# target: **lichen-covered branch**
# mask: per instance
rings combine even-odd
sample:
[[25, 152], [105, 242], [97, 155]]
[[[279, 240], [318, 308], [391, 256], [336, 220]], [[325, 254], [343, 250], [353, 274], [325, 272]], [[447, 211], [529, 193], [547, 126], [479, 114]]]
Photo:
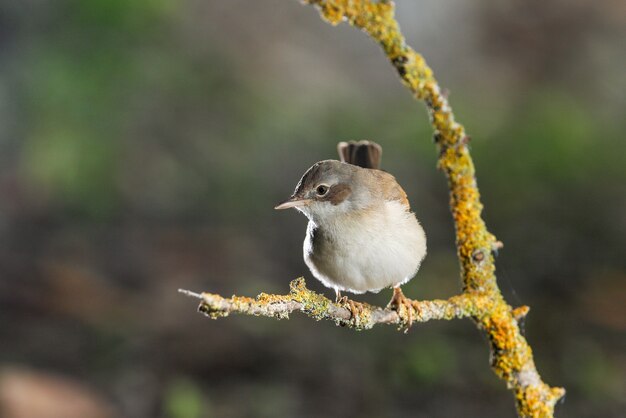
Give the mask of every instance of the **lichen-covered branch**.
[[[290, 283], [290, 293], [286, 295], [261, 294], [256, 298], [237, 296], [226, 298], [216, 294], [204, 293], [199, 294], [183, 290], [179, 292], [201, 299], [199, 311], [214, 319], [228, 316], [233, 313], [287, 319], [292, 312], [299, 311], [317, 320], [330, 320], [339, 325], [362, 330], [371, 328], [377, 324], [391, 324], [405, 330], [410, 326], [409, 321], [424, 322], [435, 319], [446, 320], [457, 318], [469, 317], [476, 313], [476, 307], [484, 304], [487, 300], [477, 301], [482, 297], [465, 294], [451, 297], [447, 300], [411, 301], [411, 307], [404, 305], [398, 309], [383, 308], [363, 303], [357, 304], [357, 312], [353, 313], [350, 302], [336, 303], [324, 296], [308, 289], [303, 278], [298, 278]], [[410, 313], [405, 310], [411, 309]]]
[[543, 382], [535, 366], [530, 346], [520, 331], [518, 323], [528, 312], [528, 307], [513, 308], [503, 299], [496, 280], [493, 251], [502, 245], [488, 230], [481, 216], [482, 206], [475, 177], [475, 169], [467, 146], [469, 139], [462, 125], [456, 122], [446, 96], [438, 84], [424, 58], [407, 45], [394, 16], [394, 3], [389, 1], [355, 0], [306, 0], [303, 2], [317, 6], [323, 18], [334, 25], [344, 21], [364, 31], [379, 44], [405, 84], [415, 97], [426, 104], [434, 131], [434, 138], [439, 151], [438, 165], [446, 175], [450, 192], [450, 206], [455, 224], [457, 252], [460, 262], [464, 293], [447, 300], [423, 301], [412, 301], [411, 306], [401, 305], [395, 310], [362, 305], [358, 313], [348, 306], [333, 303], [323, 296], [307, 290], [302, 279], [294, 281], [289, 295], [261, 295], [256, 299], [237, 297], [226, 299], [219, 296], [205, 293], [196, 296], [201, 298], [200, 310], [213, 318], [238, 313], [284, 318], [291, 312], [299, 310], [317, 319], [330, 319], [340, 324], [360, 329], [367, 329], [378, 323], [390, 323], [406, 329], [412, 318], [416, 321], [470, 317], [490, 340], [492, 369], [504, 381], [515, 396], [518, 413], [521, 417], [553, 417], [555, 404], [565, 393], [564, 388], [552, 387]]

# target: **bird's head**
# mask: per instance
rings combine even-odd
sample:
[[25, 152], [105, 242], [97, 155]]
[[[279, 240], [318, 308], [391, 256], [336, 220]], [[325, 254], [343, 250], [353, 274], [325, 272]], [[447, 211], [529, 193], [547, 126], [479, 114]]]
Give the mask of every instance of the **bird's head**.
[[275, 209], [295, 208], [304, 214], [311, 220], [317, 223], [322, 223], [338, 216], [347, 214], [351, 211], [366, 207], [371, 198], [370, 188], [367, 187], [367, 177], [364, 172], [368, 170], [353, 165], [333, 160], [325, 160], [315, 164], [304, 173], [290, 198], [276, 206]]

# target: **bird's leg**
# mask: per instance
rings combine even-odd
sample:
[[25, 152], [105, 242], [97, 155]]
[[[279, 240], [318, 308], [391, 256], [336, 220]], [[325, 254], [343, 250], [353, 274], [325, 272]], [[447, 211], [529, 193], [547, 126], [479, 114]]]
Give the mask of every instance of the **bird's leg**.
[[345, 296], [342, 298], [340, 289], [335, 289], [336, 295], [335, 303], [340, 304], [344, 303], [344, 305], [347, 301], [347, 297]]
[[[413, 313], [414, 307], [410, 298], [405, 297], [400, 287], [393, 287], [393, 294], [392, 298], [387, 306], [389, 308], [396, 310], [401, 317], [407, 317], [405, 319], [408, 324], [408, 327], [411, 327], [413, 320]], [[407, 310], [404, 312], [402, 311]]]

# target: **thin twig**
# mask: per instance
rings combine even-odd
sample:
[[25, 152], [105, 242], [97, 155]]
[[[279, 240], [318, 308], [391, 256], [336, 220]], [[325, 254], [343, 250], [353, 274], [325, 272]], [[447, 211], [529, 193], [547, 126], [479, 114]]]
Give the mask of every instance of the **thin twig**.
[[410, 301], [411, 306], [403, 305], [383, 308], [364, 303], [357, 303], [357, 308], [353, 314], [349, 303], [335, 303], [323, 295], [307, 289], [303, 277], [290, 282], [290, 293], [286, 295], [262, 294], [255, 298], [236, 296], [225, 298], [217, 294], [205, 293], [200, 294], [181, 289], [180, 292], [192, 297], [201, 299], [199, 311], [214, 319], [228, 316], [233, 313], [287, 319], [292, 312], [299, 311], [317, 320], [330, 320], [339, 325], [361, 330], [369, 329], [378, 324], [387, 324], [396, 325], [401, 329], [407, 330], [413, 322], [424, 322], [437, 319], [450, 319], [468, 317], [475, 313], [472, 307], [484, 304], [484, 297], [479, 295], [464, 295], [454, 296], [446, 300]]

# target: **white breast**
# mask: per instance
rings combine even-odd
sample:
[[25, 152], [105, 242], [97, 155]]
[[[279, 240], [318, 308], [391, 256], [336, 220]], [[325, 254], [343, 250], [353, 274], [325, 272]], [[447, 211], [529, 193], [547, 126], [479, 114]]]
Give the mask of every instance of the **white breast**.
[[409, 280], [415, 275], [426, 252], [426, 236], [414, 214], [408, 211], [406, 207], [397, 201], [384, 202], [384, 207], [337, 219], [322, 225], [310, 221], [304, 245], [304, 259], [314, 276], [328, 287], [355, 293], [376, 292], [384, 288], [401, 285]]

